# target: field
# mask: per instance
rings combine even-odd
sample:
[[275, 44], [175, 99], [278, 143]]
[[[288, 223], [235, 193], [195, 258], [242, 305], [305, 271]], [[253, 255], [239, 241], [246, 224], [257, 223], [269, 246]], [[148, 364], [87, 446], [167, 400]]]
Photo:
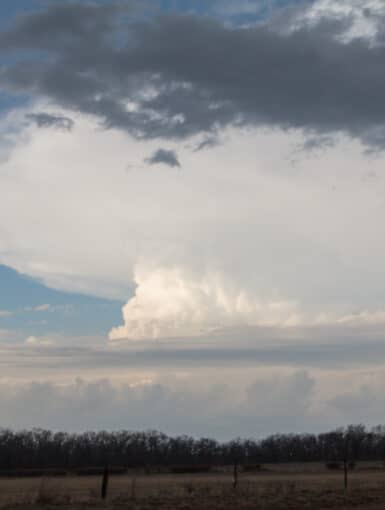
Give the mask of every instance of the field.
[[379, 510], [385, 508], [385, 471], [380, 465], [360, 466], [349, 474], [348, 490], [344, 490], [343, 471], [327, 471], [323, 466], [311, 465], [295, 466], [266, 466], [265, 470], [255, 473], [240, 473], [237, 488], [233, 488], [232, 472], [218, 472], [209, 474], [173, 475], [166, 474], [152, 475], [132, 473], [128, 475], [116, 475], [110, 477], [108, 495], [105, 501], [100, 500], [101, 478], [96, 476], [72, 476], [60, 477], [0, 479], [0, 508], [29, 508], [36, 509], [55, 508], [59, 510], [97, 508], [137, 510], [188, 510], [192, 509], [207, 510], [259, 509], [264, 510], [336, 509]]

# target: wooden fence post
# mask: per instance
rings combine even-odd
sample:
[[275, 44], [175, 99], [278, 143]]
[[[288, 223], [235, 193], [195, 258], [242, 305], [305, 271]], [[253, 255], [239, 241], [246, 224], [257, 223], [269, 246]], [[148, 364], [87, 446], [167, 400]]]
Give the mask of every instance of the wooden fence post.
[[344, 461], [344, 489], [347, 490], [348, 482], [348, 466], [347, 459], [345, 456]]
[[108, 491], [109, 471], [109, 469], [107, 465], [106, 465], [103, 472], [102, 482], [101, 491], [101, 497], [102, 499], [106, 499]]

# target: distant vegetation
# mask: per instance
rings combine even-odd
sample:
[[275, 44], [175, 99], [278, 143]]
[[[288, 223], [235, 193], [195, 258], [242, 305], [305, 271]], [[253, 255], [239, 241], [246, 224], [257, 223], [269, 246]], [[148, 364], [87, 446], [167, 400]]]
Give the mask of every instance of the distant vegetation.
[[334, 466], [345, 459], [351, 463], [362, 460], [385, 460], [385, 427], [380, 426], [370, 430], [361, 425], [352, 425], [347, 428], [317, 435], [311, 434], [276, 434], [261, 440], [245, 439], [238, 439], [223, 443], [207, 438], [196, 439], [187, 436], [171, 437], [156, 431], [138, 432], [121, 431], [115, 432], [88, 432], [79, 434], [57, 433], [39, 429], [15, 432], [5, 429], [0, 430], [0, 470], [4, 472], [14, 470], [48, 469], [67, 470], [95, 469], [105, 465], [128, 468], [142, 468], [152, 471], [167, 469], [171, 471], [185, 470], [188, 466], [198, 472], [202, 466], [206, 467], [238, 463], [255, 470], [263, 463], [306, 462], [315, 461]]

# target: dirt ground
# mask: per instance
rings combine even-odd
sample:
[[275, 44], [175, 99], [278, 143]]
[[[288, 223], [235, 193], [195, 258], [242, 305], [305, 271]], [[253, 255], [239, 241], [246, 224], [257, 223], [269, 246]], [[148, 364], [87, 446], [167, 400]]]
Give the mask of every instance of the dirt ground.
[[231, 472], [194, 475], [156, 475], [132, 474], [110, 477], [107, 498], [104, 502], [100, 498], [101, 478], [95, 476], [0, 479], [0, 505], [1, 509], [12, 508], [31, 508], [37, 510], [45, 508], [55, 508], [60, 510], [98, 508], [137, 510], [195, 510], [215, 510], [258, 509], [269, 510], [334, 509], [361, 509], [374, 510], [385, 509], [385, 470], [380, 466], [363, 467], [354, 472], [349, 473], [348, 490], [344, 490], [343, 475], [342, 471], [332, 472], [311, 465], [299, 467], [271, 467], [257, 473], [240, 473], [237, 488], [233, 489], [233, 478]]

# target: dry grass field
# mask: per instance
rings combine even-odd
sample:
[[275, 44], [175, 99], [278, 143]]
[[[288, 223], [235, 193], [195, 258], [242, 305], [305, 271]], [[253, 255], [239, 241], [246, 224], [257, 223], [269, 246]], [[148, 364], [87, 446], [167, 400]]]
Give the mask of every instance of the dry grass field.
[[376, 510], [385, 509], [385, 470], [377, 466], [361, 467], [354, 472], [349, 473], [349, 486], [345, 492], [343, 485], [343, 472], [328, 472], [318, 465], [283, 467], [275, 466], [254, 474], [240, 473], [237, 489], [232, 488], [232, 473], [218, 473], [194, 475], [144, 475], [133, 474], [110, 477], [108, 496], [105, 501], [101, 501], [100, 496], [101, 478], [94, 476], [47, 478], [34, 478], [0, 479], [0, 509], [13, 508], [18, 509], [31, 508], [36, 510], [49, 508], [61, 510], [69, 509], [73, 510], [93, 508], [100, 509], [155, 510], [234, 510], [259, 509], [263, 510], [332, 509], [360, 509]]

